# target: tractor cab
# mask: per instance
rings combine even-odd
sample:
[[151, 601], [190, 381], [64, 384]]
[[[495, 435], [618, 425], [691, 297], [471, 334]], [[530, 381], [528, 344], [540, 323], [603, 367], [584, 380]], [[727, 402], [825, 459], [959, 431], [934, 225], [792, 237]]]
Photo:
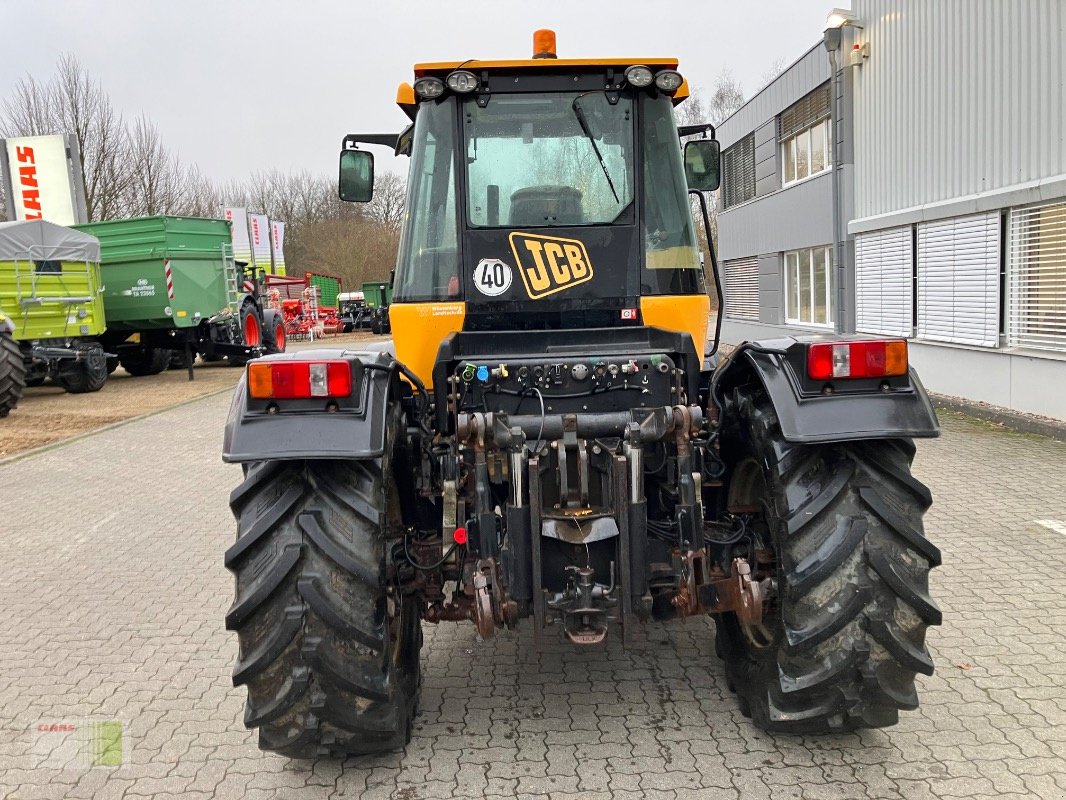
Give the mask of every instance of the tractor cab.
[[[452, 332], [608, 328], [650, 325], [689, 334], [702, 358], [710, 306], [687, 192], [717, 189], [719, 152], [713, 137], [688, 141], [683, 155], [672, 109], [689, 95], [675, 59], [558, 59], [551, 31], [536, 32], [533, 59], [416, 64], [414, 84], [401, 84], [397, 100], [413, 123], [397, 140], [397, 151], [411, 156], [407, 219], [398, 256], [391, 313], [397, 357], [432, 384], [431, 364], [441, 338]], [[357, 148], [360, 143], [380, 143], [383, 137], [349, 135], [341, 156], [341, 197], [367, 201], [372, 195], [372, 154]], [[429, 316], [432, 326], [406, 324]], [[712, 126], [699, 126], [706, 138]]]

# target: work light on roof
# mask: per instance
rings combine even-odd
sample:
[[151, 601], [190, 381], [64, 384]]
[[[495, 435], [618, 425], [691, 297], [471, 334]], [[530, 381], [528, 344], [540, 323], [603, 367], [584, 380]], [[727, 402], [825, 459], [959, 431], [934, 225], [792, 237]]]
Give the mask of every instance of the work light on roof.
[[655, 84], [660, 91], [670, 94], [674, 92], [681, 86], [683, 79], [679, 72], [669, 70], [665, 70], [657, 73], [655, 77]]
[[462, 94], [471, 92], [476, 89], [478, 81], [476, 76], [471, 72], [464, 70], [458, 70], [451, 73], [447, 76], [446, 81], [448, 88], [454, 92]]
[[644, 88], [650, 85], [653, 80], [653, 73], [648, 67], [641, 65], [635, 65], [626, 69], [624, 74], [628, 83], [635, 88]]
[[415, 81], [413, 89], [420, 99], [434, 99], [441, 96], [444, 91], [444, 84], [439, 78], [433, 77], [422, 77]]

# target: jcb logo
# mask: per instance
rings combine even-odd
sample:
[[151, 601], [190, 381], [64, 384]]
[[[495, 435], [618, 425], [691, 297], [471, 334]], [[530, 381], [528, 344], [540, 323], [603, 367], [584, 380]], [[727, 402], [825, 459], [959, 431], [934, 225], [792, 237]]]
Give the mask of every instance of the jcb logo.
[[578, 240], [524, 233], [512, 232], [509, 237], [511, 247], [528, 294], [531, 299], [538, 299], [590, 280], [593, 276], [593, 268], [583, 243]]

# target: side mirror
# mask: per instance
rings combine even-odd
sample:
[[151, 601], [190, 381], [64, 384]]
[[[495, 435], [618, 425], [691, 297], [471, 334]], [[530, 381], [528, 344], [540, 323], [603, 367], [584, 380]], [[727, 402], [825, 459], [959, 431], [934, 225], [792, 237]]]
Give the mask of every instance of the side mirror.
[[684, 164], [687, 183], [690, 190], [697, 191], [714, 191], [720, 186], [720, 143], [714, 139], [698, 139], [686, 142], [684, 152]]
[[341, 152], [339, 166], [339, 196], [341, 200], [349, 202], [368, 202], [372, 199], [373, 193], [374, 173], [373, 154], [362, 150], [346, 149]]

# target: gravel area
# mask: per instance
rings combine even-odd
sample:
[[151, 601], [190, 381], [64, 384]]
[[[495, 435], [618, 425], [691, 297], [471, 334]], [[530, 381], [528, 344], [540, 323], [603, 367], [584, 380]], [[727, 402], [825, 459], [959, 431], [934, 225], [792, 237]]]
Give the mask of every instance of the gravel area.
[[[6, 419], [0, 420], [0, 460], [36, 448], [52, 444], [99, 429], [105, 426], [164, 409], [232, 388], [242, 375], [242, 370], [231, 366], [225, 361], [207, 364], [197, 361], [194, 381], [189, 382], [186, 370], [169, 370], [156, 376], [132, 377], [120, 367], [110, 377], [100, 392], [73, 396], [49, 381], [39, 387], [28, 387], [18, 406]], [[290, 343], [291, 349], [352, 344], [378, 338], [366, 331], [324, 338], [313, 343], [296, 341]]]

